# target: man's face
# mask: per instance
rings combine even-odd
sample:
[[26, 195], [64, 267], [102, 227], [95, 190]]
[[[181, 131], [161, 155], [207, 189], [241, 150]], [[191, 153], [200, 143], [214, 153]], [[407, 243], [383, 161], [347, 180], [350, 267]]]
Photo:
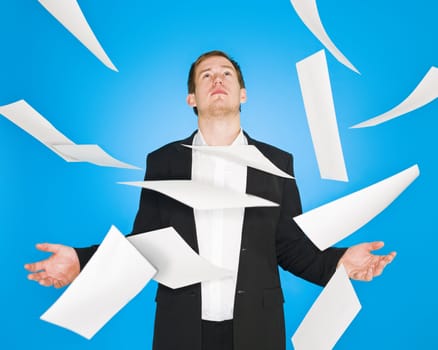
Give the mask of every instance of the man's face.
[[246, 90], [240, 86], [235, 68], [229, 60], [224, 57], [218, 56], [213, 56], [207, 58], [198, 65], [195, 71], [195, 92], [188, 95], [187, 100], [188, 104], [193, 107], [197, 107], [199, 116], [209, 115], [214, 116], [221, 116], [229, 114], [235, 114], [239, 113], [240, 104], [246, 102]]

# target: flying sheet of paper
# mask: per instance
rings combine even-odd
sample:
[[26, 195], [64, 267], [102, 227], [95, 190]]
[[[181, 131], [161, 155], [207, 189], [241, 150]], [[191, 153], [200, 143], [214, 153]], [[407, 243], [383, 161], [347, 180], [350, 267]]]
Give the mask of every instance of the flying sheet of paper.
[[374, 126], [408, 113], [417, 109], [435, 100], [438, 96], [438, 67], [431, 67], [425, 76], [408, 97], [401, 103], [392, 109], [380, 115], [350, 127], [353, 128], [360, 128]]
[[191, 180], [164, 180], [160, 181], [118, 182], [122, 184], [140, 187], [156, 191], [161, 193], [185, 204], [195, 209], [204, 210], [232, 208], [253, 207], [267, 207], [278, 206], [278, 204], [253, 195], [239, 193], [231, 190]]
[[68, 329], [79, 334], [88, 339], [92, 338], [119, 310], [140, 292], [157, 271], [113, 225], [96, 252], [77, 277], [54, 304], [42, 315], [41, 319]]
[[325, 51], [321, 50], [296, 64], [303, 99], [309, 127], [317, 160], [321, 178], [342, 181], [348, 181], [348, 177], [343, 155], [342, 147], [339, 134], [328, 69], [326, 60]]
[[72, 145], [74, 143], [62, 134], [49, 122], [40, 114], [35, 110], [23, 99], [7, 105], [0, 106], [0, 113], [12, 122], [35, 138], [61, 157], [67, 161], [74, 161], [74, 159], [64, 155], [51, 146], [53, 145], [60, 144]]
[[332, 54], [337, 60], [347, 67], [355, 72], [360, 74], [359, 72], [334, 44], [326, 32], [321, 21], [320, 17], [315, 0], [291, 0], [291, 3], [299, 17], [307, 27], [316, 37]]
[[76, 0], [38, 0], [43, 7], [50, 13], [71, 33], [86, 47], [106, 66], [114, 71], [118, 71], [105, 52], [98, 41], [88, 23]]
[[87, 162], [101, 166], [135, 169], [141, 169], [131, 165], [120, 161], [114, 158], [104, 151], [100, 146], [96, 145], [78, 145], [74, 144], [72, 145], [58, 145], [52, 146], [57, 150], [63, 154], [77, 160], [72, 160], [75, 161]]
[[97, 145], [78, 145], [74, 143], [55, 128], [52, 124], [33, 108], [23, 99], [7, 105], [0, 106], [0, 113], [12, 122], [42, 143], [65, 160], [69, 162], [89, 162], [97, 165], [133, 169], [141, 169], [132, 165], [121, 162], [112, 157], [103, 150]]
[[320, 250], [324, 250], [359, 229], [381, 212], [395, 200], [419, 175], [419, 167], [415, 165], [386, 179], [346, 196], [309, 211], [293, 218], [295, 221], [309, 238]]
[[331, 350], [359, 312], [361, 308], [360, 302], [350, 281], [343, 265], [341, 265], [337, 270], [319, 296], [303, 320], [292, 338], [292, 342], [295, 350]]
[[171, 288], [178, 288], [204, 281], [216, 279], [221, 279], [232, 276], [232, 272], [215, 266], [200, 256], [194, 251], [190, 247], [172, 227], [135, 235], [127, 237], [129, 241], [158, 271], [154, 278], [158, 282], [163, 284]]
[[288, 178], [294, 178], [277, 167], [253, 145], [242, 145], [220, 146], [201, 146], [183, 145], [187, 147], [216, 156], [224, 158], [228, 160], [266, 172], [278, 176]]

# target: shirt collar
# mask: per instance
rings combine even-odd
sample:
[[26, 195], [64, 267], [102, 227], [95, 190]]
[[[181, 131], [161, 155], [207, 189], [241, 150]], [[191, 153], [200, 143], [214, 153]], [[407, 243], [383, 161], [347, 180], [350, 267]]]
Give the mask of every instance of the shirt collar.
[[[193, 139], [193, 145], [196, 146], [208, 146], [199, 128]], [[247, 145], [248, 143], [247, 139], [242, 130], [241, 128], [239, 133], [231, 145]]]

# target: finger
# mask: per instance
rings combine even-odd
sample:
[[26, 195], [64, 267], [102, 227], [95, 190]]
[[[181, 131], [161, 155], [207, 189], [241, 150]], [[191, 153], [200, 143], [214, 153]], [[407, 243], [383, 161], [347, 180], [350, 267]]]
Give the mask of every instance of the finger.
[[361, 281], [365, 280], [365, 273], [362, 271], [356, 270], [355, 272], [354, 270], [350, 276], [350, 278], [356, 280]]
[[387, 258], [388, 256], [389, 262], [387, 263], [391, 263], [394, 259], [396, 257], [397, 253], [394, 251], [395, 252], [390, 252], [392, 253], [388, 254]]
[[31, 272], [35, 272], [43, 270], [46, 268], [46, 260], [42, 260], [34, 263], [25, 264], [24, 267], [27, 270]]
[[29, 280], [33, 280], [38, 282], [47, 278], [49, 277], [45, 271], [40, 271], [42, 272], [32, 273], [34, 274], [29, 274], [28, 277]]
[[389, 262], [385, 259], [381, 259], [377, 265], [374, 271], [374, 276], [380, 276], [382, 273], [384, 269]]
[[47, 279], [43, 279], [39, 281], [39, 284], [43, 286], [48, 287], [52, 286], [53, 283], [51, 279], [49, 278], [45, 278]]
[[60, 288], [64, 287], [64, 283], [63, 282], [59, 280], [55, 280], [54, 282], [53, 280], [53, 286], [58, 289], [59, 288]]
[[380, 261], [378, 263], [376, 268], [374, 272], [374, 276], [378, 276], [382, 274], [386, 266], [392, 262], [396, 255], [395, 251], [385, 256], [381, 257]]
[[373, 277], [374, 274], [374, 270], [373, 266], [370, 266], [367, 270], [367, 271], [364, 278], [365, 281], [371, 281]]

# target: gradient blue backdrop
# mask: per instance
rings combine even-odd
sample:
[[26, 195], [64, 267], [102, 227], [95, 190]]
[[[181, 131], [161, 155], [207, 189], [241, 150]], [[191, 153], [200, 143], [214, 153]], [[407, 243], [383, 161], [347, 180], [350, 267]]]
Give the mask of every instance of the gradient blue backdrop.
[[[241, 63], [248, 89], [248, 103], [242, 107], [242, 124], [251, 136], [276, 145], [294, 154], [296, 175], [305, 211], [360, 189], [418, 163], [422, 174], [390, 207], [370, 223], [340, 244], [347, 245], [377, 239], [386, 241], [385, 253], [396, 249], [399, 255], [382, 277], [370, 283], [353, 282], [363, 308], [335, 349], [430, 349], [438, 347], [436, 332], [437, 288], [435, 283], [437, 234], [436, 217], [437, 102], [402, 117], [370, 129], [348, 129], [352, 125], [386, 111], [402, 101], [418, 83], [432, 65], [438, 65], [437, 20], [438, 3], [433, 0], [397, 0], [377, 1], [319, 0], [318, 5], [323, 23], [335, 43], [363, 74], [358, 76], [327, 54], [337, 116], [350, 183], [320, 180], [301, 97], [295, 63], [321, 49], [321, 45], [300, 20], [288, 0], [263, 1], [227, 0], [212, 2], [198, 0], [184, 1], [102, 1], [80, 0], [79, 4], [106, 52], [121, 72], [116, 73], [106, 68], [35, 0], [0, 1], [0, 106], [23, 98], [76, 143], [97, 143], [117, 158], [144, 168], [145, 154], [168, 142], [186, 136], [196, 128], [196, 118], [185, 103], [187, 74], [190, 63], [202, 52], [213, 49], [224, 49]], [[36, 251], [33, 244], [45, 241], [81, 246], [101, 241], [112, 223], [125, 233], [129, 232], [137, 209], [139, 190], [115, 184], [119, 181], [141, 180], [144, 172], [67, 163], [6, 119], [0, 116], [0, 220], [1, 226], [0, 243], [3, 271], [0, 302], [0, 347], [7, 349], [150, 349], [153, 325], [155, 283], [151, 283], [89, 342], [71, 332], [39, 320], [40, 316], [63, 292], [27, 281], [23, 264], [44, 258], [46, 254]], [[286, 301], [287, 335], [289, 339], [322, 289], [282, 272]]]

